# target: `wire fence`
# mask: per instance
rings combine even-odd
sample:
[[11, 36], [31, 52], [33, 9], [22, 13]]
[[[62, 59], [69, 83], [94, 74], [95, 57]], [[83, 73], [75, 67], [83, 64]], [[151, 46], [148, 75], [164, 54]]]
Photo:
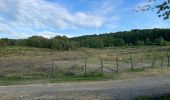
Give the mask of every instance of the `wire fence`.
[[0, 59], [0, 69], [1, 67], [0, 73], [0, 77], [9, 77], [15, 75], [19, 75], [20, 77], [33, 78], [51, 77], [54, 78], [61, 77], [80, 76], [96, 76], [101, 75], [99, 76], [109, 75], [111, 76], [115, 74], [115, 73], [131, 71], [138, 69], [154, 68], [159, 67], [161, 68], [170, 67], [170, 53], [157, 55], [153, 53], [149, 55], [136, 55], [132, 54], [125, 57], [120, 57], [116, 56], [111, 59], [100, 58], [96, 59], [87, 58], [81, 59], [69, 59], [57, 60], [53, 58], [54, 59], [39, 61], [32, 61], [24, 60], [20, 61], [19, 57], [14, 60], [15, 61], [8, 59]]

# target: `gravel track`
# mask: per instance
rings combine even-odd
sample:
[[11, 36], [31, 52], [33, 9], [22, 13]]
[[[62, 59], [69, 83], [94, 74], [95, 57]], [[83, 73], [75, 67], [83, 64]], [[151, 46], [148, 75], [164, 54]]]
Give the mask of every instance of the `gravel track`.
[[[170, 76], [153, 76], [144, 78], [137, 79], [119, 80], [112, 81], [108, 81], [90, 82], [74, 82], [66, 83], [46, 84], [35, 84], [25, 85], [5, 86], [0, 86], [0, 100], [14, 100], [15, 97], [16, 99], [17, 100], [129, 100], [133, 99], [138, 96], [145, 96], [143, 95], [151, 96], [165, 94], [170, 93]], [[7, 97], [8, 95], [8, 98], [4, 98]]]

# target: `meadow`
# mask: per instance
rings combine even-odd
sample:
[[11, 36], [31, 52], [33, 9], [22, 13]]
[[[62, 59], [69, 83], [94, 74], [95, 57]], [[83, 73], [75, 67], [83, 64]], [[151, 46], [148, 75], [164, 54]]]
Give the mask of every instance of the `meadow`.
[[[170, 46], [142, 46], [132, 47], [134, 46], [128, 47], [114, 47], [99, 49], [85, 48], [81, 48], [76, 50], [70, 51], [63, 51], [55, 50], [40, 48], [27, 47], [13, 46], [7, 47], [0, 47], [0, 84], [4, 85], [13, 84], [18, 84], [23, 82], [30, 83], [50, 82], [73, 81], [96, 80], [100, 80], [115, 79], [120, 76], [117, 75], [130, 72], [146, 72], [147, 68], [151, 71], [151, 68], [159, 68], [160, 72], [162, 68], [166, 68], [170, 67], [169, 62]], [[131, 69], [133, 65], [133, 70]], [[125, 77], [127, 76], [122, 76]]]

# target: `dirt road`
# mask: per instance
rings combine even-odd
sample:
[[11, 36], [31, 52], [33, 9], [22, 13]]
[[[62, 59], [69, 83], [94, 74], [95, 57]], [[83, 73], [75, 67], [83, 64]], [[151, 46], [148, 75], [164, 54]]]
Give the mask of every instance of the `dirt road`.
[[170, 76], [152, 76], [150, 77], [137, 79], [123, 80], [108, 81], [92, 82], [76, 82], [66, 83], [46, 84], [38, 84], [11, 86], [0, 86], [0, 100], [130, 100], [136, 97], [137, 96], [147, 95], [148, 96], [159, 95], [163, 94], [170, 93]]

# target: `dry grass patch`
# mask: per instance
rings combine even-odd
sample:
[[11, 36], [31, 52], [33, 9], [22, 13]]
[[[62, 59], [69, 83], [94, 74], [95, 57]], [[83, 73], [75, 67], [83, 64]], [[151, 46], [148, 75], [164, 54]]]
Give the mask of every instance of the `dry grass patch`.
[[22, 97], [19, 96], [14, 94], [0, 94], [0, 100], [22, 100]]

